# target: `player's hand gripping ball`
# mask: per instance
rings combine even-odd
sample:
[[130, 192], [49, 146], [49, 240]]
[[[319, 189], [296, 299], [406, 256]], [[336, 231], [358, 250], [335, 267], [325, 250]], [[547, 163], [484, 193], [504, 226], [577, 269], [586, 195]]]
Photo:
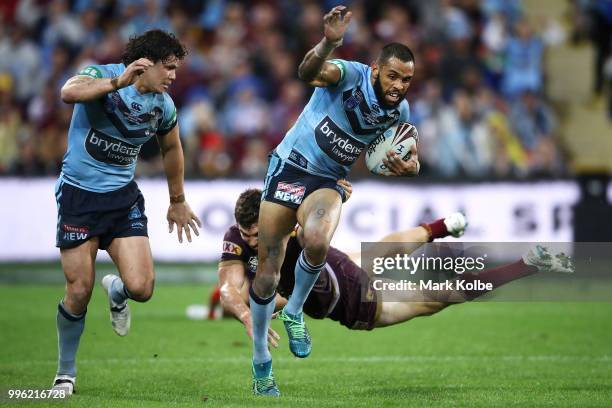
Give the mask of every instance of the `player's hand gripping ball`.
[[389, 175], [389, 170], [383, 161], [387, 156], [387, 151], [393, 151], [405, 161], [409, 160], [411, 156], [411, 148], [418, 143], [418, 132], [416, 128], [413, 124], [405, 122], [401, 122], [394, 126], [388, 129], [368, 145], [365, 156], [366, 165], [371, 172], [378, 175]]

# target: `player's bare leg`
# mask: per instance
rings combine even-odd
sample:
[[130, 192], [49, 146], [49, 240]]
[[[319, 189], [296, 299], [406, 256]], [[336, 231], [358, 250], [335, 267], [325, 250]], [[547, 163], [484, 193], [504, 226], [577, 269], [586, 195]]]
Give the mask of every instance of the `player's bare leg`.
[[379, 242], [403, 242], [408, 244], [413, 243], [418, 244], [413, 248], [415, 249], [422, 245], [430, 240], [430, 236], [426, 228], [421, 226], [413, 228], [392, 233], [382, 238]]
[[95, 280], [95, 261], [99, 243], [98, 238], [93, 238], [76, 247], [68, 249], [60, 249], [62, 267], [66, 280], [65, 296], [58, 306], [57, 321], [58, 345], [58, 369], [53, 382], [53, 388], [64, 390], [69, 395], [73, 393], [76, 380], [76, 354], [78, 349], [80, 338], [84, 329], [85, 317], [87, 306], [90, 300]]
[[[403, 299], [397, 299], [397, 294], [392, 302], [382, 302], [382, 309], [375, 327], [382, 327], [401, 323], [420, 316], [428, 316], [436, 313], [451, 305], [473, 300], [492, 290], [466, 290], [453, 289], [440, 291], [419, 291], [403, 292]], [[492, 285], [493, 290], [509, 282], [541, 272], [548, 273], [574, 273], [574, 267], [571, 259], [563, 253], [551, 254], [545, 246], [537, 245], [529, 251], [521, 259], [513, 263], [485, 270], [477, 274], [466, 272], [461, 275], [461, 279], [467, 282], [478, 280]]]
[[272, 359], [267, 343], [269, 326], [275, 305], [276, 289], [280, 276], [280, 271], [284, 258], [287, 241], [296, 224], [296, 215], [294, 210], [273, 202], [263, 201], [260, 207], [258, 226], [258, 267], [256, 275], [250, 290], [250, 304], [253, 332], [253, 392], [257, 395], [279, 396], [280, 394], [275, 382], [272, 369]]
[[292, 294], [287, 304], [279, 314], [279, 319], [283, 321], [288, 334], [290, 349], [296, 357], [305, 358], [311, 353], [311, 339], [305, 325], [302, 310], [304, 304], [324, 265], [330, 243], [338, 223], [340, 217], [342, 201], [340, 196], [336, 190], [324, 188], [314, 192], [306, 198], [298, 210], [297, 215], [298, 221], [302, 227], [303, 250], [295, 267], [295, 282]]
[[304, 249], [308, 261], [312, 264], [320, 264], [324, 262], [334, 233], [337, 227], [340, 217], [342, 202], [341, 196], [335, 189], [324, 188], [314, 192], [307, 197], [299, 208], [297, 214], [297, 219], [303, 229]]
[[297, 222], [295, 210], [286, 207], [279, 204], [266, 201], [261, 202], [258, 225], [259, 229], [258, 236], [258, 267], [255, 279], [253, 280], [252, 289], [258, 297], [264, 298], [268, 298], [275, 294], [276, 287], [280, 278], [280, 271], [284, 258], [286, 245], [289, 235], [293, 230]]
[[425, 227], [420, 226], [405, 230], [394, 232], [382, 238], [379, 242], [387, 243], [384, 248], [386, 250], [384, 254], [380, 253], [379, 248], [376, 248], [376, 253], [369, 254], [367, 253], [357, 252], [347, 253], [353, 262], [361, 266], [361, 261], [362, 257], [387, 256], [391, 256], [397, 253], [411, 253], [422, 246], [424, 244], [430, 241], [430, 233]]
[[[381, 312], [375, 324], [376, 328], [389, 326], [408, 321], [416, 317], [425, 316], [429, 316], [442, 310], [452, 304], [461, 303], [467, 301], [466, 296], [462, 293], [456, 293], [453, 291], [441, 291], [431, 292], [419, 290], [394, 293], [392, 301], [386, 301], [383, 296], [381, 304]], [[387, 279], [383, 279], [384, 282], [394, 282], [391, 280]]]
[[110, 315], [113, 330], [122, 337], [128, 334], [131, 323], [131, 316], [127, 300], [132, 299], [139, 302], [145, 302], [151, 298], [154, 286], [154, 270], [152, 256], [148, 237], [140, 236], [130, 236], [132, 237], [114, 238], [107, 250], [119, 272], [120, 277], [112, 274], [106, 275], [101, 282], [109, 297]]
[[376, 328], [384, 327], [405, 322], [416, 317], [425, 316], [429, 316], [438, 312], [451, 305], [451, 303], [439, 302], [417, 302], [404, 301], [400, 302], [382, 302], [382, 309], [379, 317], [375, 324]]
[[[461, 213], [455, 212], [444, 218], [440, 219], [428, 224], [421, 224], [420, 226], [392, 233], [383, 237], [378, 242], [388, 243], [385, 247], [388, 254], [405, 253], [411, 253], [426, 243], [450, 235], [454, 237], [461, 237], [468, 225], [466, 217]], [[354, 253], [348, 253], [349, 257], [360, 266], [362, 255], [359, 251]], [[377, 253], [370, 256], [381, 256], [381, 254]], [[390, 245], [391, 242], [396, 245]]]
[[[457, 238], [463, 235], [468, 224], [465, 216], [459, 212], [455, 212], [444, 218], [439, 219], [431, 223], [423, 223], [418, 227], [404, 231], [394, 232], [382, 238], [379, 242], [388, 242], [403, 243], [407, 245], [403, 247], [406, 250], [413, 250], [405, 253], [410, 253], [419, 247], [424, 243], [432, 241], [439, 238], [443, 238], [450, 235]], [[409, 244], [414, 244], [413, 248]]]
[[122, 281], [127, 289], [131, 299], [141, 302], [145, 302], [149, 300], [153, 294], [154, 284], [154, 272], [153, 261], [148, 237], [142, 236], [130, 236], [132, 237], [115, 238], [109, 246], [107, 250], [113, 261], [117, 267]]
[[[381, 313], [374, 327], [383, 327], [400, 323], [407, 321], [415, 317], [432, 315], [442, 310], [451, 304], [465, 302], [465, 296], [451, 293], [443, 294], [438, 293], [433, 296], [428, 296], [428, 293], [419, 291], [418, 293], [406, 293], [406, 298], [399, 301], [383, 301]], [[418, 227], [392, 233], [382, 238], [379, 242], [387, 242], [396, 243], [402, 247], [393, 248], [393, 252], [411, 253], [426, 243], [436, 238], [440, 238], [447, 235], [462, 236], [468, 223], [462, 213], [454, 213], [449, 216], [429, 224], [424, 224]], [[444, 302], [436, 301], [436, 297], [446, 299]]]

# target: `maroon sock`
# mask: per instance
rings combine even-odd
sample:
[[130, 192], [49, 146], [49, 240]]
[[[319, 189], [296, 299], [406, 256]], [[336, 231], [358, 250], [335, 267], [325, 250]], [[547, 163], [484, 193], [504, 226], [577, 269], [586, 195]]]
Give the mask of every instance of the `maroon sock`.
[[[534, 274], [538, 272], [538, 270], [535, 266], [526, 265], [522, 259], [513, 263], [485, 270], [477, 274], [471, 273], [465, 273], [456, 278], [466, 280], [466, 283], [478, 280], [484, 283], [491, 283], [493, 286], [493, 290], [506, 283]], [[490, 291], [488, 290], [465, 290], [464, 292], [468, 300], [472, 300]]]
[[433, 241], [434, 239], [443, 238], [450, 235], [445, 224], [444, 223], [444, 219], [439, 219], [429, 224], [425, 223], [419, 225], [426, 229], [429, 235], [429, 242]]
[[212, 321], [215, 317], [215, 310], [216, 306], [220, 303], [220, 287], [216, 286], [210, 296], [209, 302], [209, 306], [208, 319]]

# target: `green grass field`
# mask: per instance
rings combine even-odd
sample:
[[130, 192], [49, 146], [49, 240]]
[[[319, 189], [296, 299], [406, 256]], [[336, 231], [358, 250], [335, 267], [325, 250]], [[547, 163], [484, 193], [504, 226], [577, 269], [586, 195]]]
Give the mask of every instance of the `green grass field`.
[[[98, 284], [90, 305], [79, 354], [77, 393], [67, 402], [46, 403], [34, 401], [33, 406], [141, 407], [284, 406], [442, 406], [580, 406], [612, 406], [612, 303], [473, 303], [452, 307], [436, 315], [372, 332], [352, 332], [331, 321], [308, 321], [314, 343], [313, 354], [306, 361], [291, 357], [284, 337], [280, 348], [274, 351], [276, 377], [283, 394], [279, 401], [252, 397], [250, 389], [250, 343], [237, 321], [188, 321], [185, 316], [186, 305], [203, 302], [209, 290], [207, 286], [160, 283], [152, 300], [146, 304], [132, 304], [133, 318], [131, 335], [121, 339], [113, 333], [108, 318], [106, 298]], [[56, 304], [62, 294], [62, 285], [5, 285], [0, 285], [1, 334], [0, 389], [48, 388], [56, 368], [56, 343], [55, 322]], [[281, 322], [273, 322], [276, 329], [283, 335]]]

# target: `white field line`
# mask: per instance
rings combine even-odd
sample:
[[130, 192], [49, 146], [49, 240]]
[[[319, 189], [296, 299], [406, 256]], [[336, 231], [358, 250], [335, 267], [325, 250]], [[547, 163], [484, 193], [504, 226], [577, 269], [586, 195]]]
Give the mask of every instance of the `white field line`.
[[[612, 356], [608, 355], [598, 356], [574, 356], [552, 355], [529, 355], [525, 356], [517, 355], [483, 356], [463, 356], [459, 355], [449, 356], [414, 356], [388, 355], [379, 356], [315, 358], [311, 361], [318, 363], [340, 364], [345, 363], [355, 364], [380, 363], [423, 363], [427, 362], [436, 363], [465, 362], [549, 362], [574, 363], [581, 362], [612, 363]], [[86, 359], [78, 360], [78, 364], [94, 365], [117, 364], [162, 363], [169, 364], [196, 363], [247, 364], [251, 361], [249, 357], [202, 358], [194, 357], [174, 357], [168, 358], [162, 357], [133, 358], [123, 359], [119, 358], [99, 359]], [[13, 364], [26, 365], [54, 365], [58, 363], [54, 360], [23, 360], [16, 362], [0, 363], [0, 366]], [[296, 358], [275, 357], [274, 362], [287, 363], [298, 362]]]

